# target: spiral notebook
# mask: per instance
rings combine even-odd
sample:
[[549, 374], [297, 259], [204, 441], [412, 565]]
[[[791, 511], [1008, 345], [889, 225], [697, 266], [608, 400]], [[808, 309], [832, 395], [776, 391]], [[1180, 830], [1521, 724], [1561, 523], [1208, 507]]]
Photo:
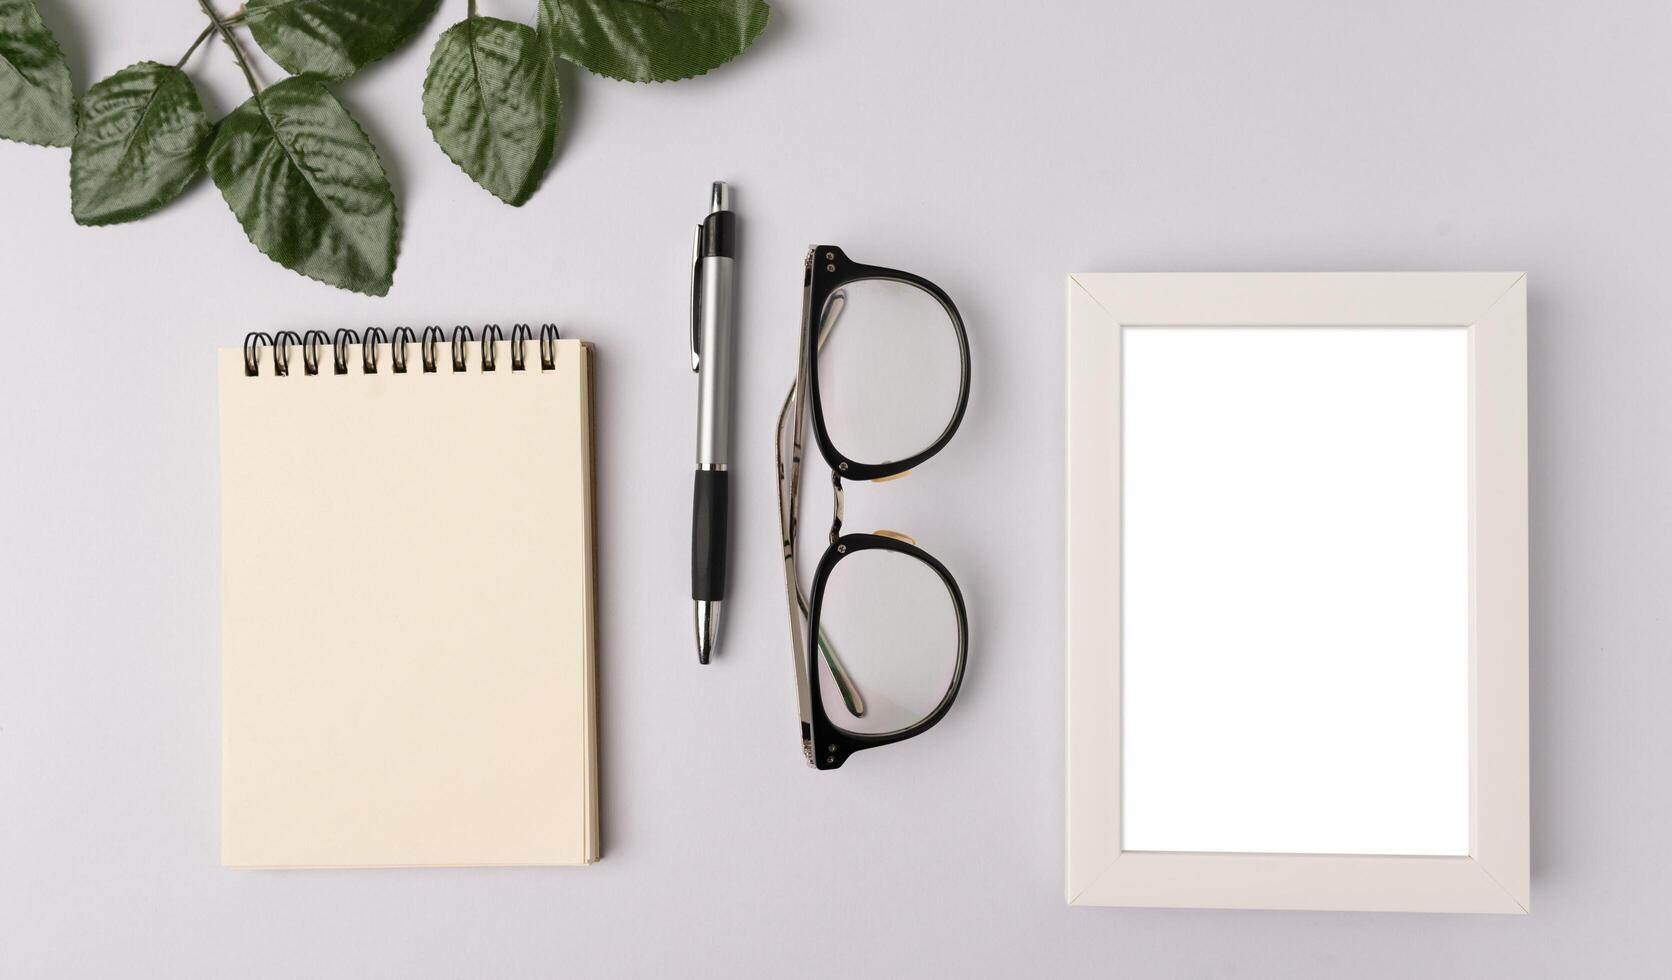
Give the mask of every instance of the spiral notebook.
[[533, 865], [587, 864], [598, 858], [594, 688], [594, 556], [590, 345], [517, 326], [508, 340], [493, 326], [477, 341], [469, 330], [354, 334], [252, 335], [243, 348], [219, 351], [223, 558], [223, 865], [242, 868]]

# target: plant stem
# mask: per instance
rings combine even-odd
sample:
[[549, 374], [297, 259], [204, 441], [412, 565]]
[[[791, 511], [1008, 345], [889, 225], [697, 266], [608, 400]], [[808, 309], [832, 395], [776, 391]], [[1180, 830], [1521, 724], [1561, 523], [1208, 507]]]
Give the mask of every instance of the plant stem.
[[470, 18], [477, 18], [477, 0], [468, 0], [467, 11], [467, 16]]
[[200, 6], [232, 51], [234, 58], [245, 77], [253, 95], [259, 97], [261, 89], [253, 73], [249, 68], [241, 47], [225, 21], [216, 14], [208, 0], [197, 0]]
[[203, 43], [216, 31], [215, 25], [211, 24], [204, 29], [177, 63], [175, 67], [182, 68]]

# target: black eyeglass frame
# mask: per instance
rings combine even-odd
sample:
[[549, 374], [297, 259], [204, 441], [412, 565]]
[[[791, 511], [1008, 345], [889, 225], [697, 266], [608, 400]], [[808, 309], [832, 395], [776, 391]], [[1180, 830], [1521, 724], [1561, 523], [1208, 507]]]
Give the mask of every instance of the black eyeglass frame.
[[[968, 660], [968, 612], [956, 580], [940, 561], [897, 532], [842, 534], [841, 480], [879, 481], [901, 476], [941, 451], [955, 434], [967, 409], [970, 384], [969, 344], [963, 321], [950, 297], [935, 284], [915, 274], [852, 262], [835, 246], [820, 245], [809, 251], [805, 283], [797, 382], [786, 401], [785, 412], [794, 411], [790, 472], [787, 480], [780, 460], [780, 505], [802, 721], [803, 748], [809, 763], [818, 770], [838, 769], [852, 753], [909, 739], [929, 730], [947, 714], [959, 691]], [[945, 429], [926, 449], [903, 460], [868, 464], [846, 456], [834, 445], [824, 420], [818, 382], [818, 356], [827, 305], [841, 288], [853, 282], [872, 279], [901, 282], [920, 288], [938, 301], [952, 324], [959, 348], [960, 380], [957, 404]], [[940, 702], [928, 715], [907, 727], [876, 734], [850, 731], [833, 722], [823, 706], [819, 668], [822, 604], [831, 575], [841, 560], [866, 551], [890, 551], [918, 560], [935, 573], [947, 589], [957, 619], [957, 654], [952, 678]], [[794, 545], [799, 520], [798, 501], [802, 439], [802, 393], [808, 396], [815, 440], [830, 470], [837, 500], [831, 541], [816, 566], [806, 604], [806, 635], [801, 634], [799, 581]], [[781, 420], [779, 437], [781, 453], [783, 433]]]
[[858, 481], [874, 481], [904, 474], [940, 452], [950, 441], [960, 426], [968, 405], [971, 373], [968, 339], [963, 321], [950, 297], [933, 282], [911, 273], [852, 262], [839, 247], [821, 245], [814, 248], [807, 277], [802, 330], [806, 333], [815, 330], [832, 295], [853, 282], [872, 279], [899, 282], [915, 286], [937, 300], [951, 321], [959, 348], [960, 386], [954, 411], [944, 430], [926, 449], [902, 460], [876, 464], [860, 462], [842, 454], [830, 437], [824, 417], [818, 366], [818, 341], [814, 336], [807, 366], [807, 384], [815, 439], [828, 465], [843, 478]]

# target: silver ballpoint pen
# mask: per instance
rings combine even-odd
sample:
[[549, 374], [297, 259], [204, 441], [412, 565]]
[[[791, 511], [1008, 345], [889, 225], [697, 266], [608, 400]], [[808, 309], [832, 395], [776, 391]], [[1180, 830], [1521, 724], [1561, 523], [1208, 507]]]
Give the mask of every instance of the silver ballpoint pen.
[[709, 215], [697, 228], [693, 252], [690, 306], [690, 340], [692, 368], [699, 378], [697, 453], [694, 491], [692, 557], [692, 592], [699, 663], [707, 664], [717, 643], [720, 609], [726, 584], [728, 537], [728, 465], [735, 314], [734, 295], [736, 219], [730, 208], [729, 191], [724, 182], [713, 183]]

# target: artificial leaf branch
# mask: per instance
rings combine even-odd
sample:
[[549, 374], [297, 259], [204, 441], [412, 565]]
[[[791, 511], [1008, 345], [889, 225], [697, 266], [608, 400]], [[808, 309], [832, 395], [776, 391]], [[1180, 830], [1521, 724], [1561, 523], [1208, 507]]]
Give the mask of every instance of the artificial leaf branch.
[[40, 17], [32, 0], [0, 0], [0, 137], [43, 146], [69, 146], [75, 132], [75, 106], [69, 70], [62, 51]]
[[472, 0], [465, 20], [443, 32], [432, 54], [423, 89], [423, 114], [439, 147], [475, 181], [508, 204], [519, 207], [530, 198], [542, 180], [554, 154], [561, 115], [561, 100], [555, 72], [532, 26], [478, 15]]
[[[218, 14], [210, 0], [195, 0], [208, 22], [174, 65], [142, 61], [92, 85], [77, 105], [66, 60], [32, 0], [0, 0], [0, 138], [71, 149], [71, 209], [78, 224], [107, 225], [143, 218], [175, 200], [206, 170], [256, 248], [292, 271], [341, 288], [383, 296], [393, 284], [400, 225], [395, 195], [372, 141], [328, 86], [399, 49], [431, 20], [442, 0], [252, 0], [232, 14]], [[470, 178], [504, 202], [520, 207], [539, 188], [552, 161], [561, 124], [558, 59], [568, 60], [600, 76], [641, 82], [678, 80], [698, 76], [737, 57], [759, 37], [771, 15], [765, 0], [537, 0], [537, 26], [478, 15], [475, 0], [467, 0], [465, 17], [438, 37], [424, 80], [422, 113], [438, 145]], [[204, 45], [217, 35], [246, 78], [251, 98], [212, 125], [185, 66]], [[243, 31], [290, 76], [263, 90], [250, 67], [238, 32]]]

